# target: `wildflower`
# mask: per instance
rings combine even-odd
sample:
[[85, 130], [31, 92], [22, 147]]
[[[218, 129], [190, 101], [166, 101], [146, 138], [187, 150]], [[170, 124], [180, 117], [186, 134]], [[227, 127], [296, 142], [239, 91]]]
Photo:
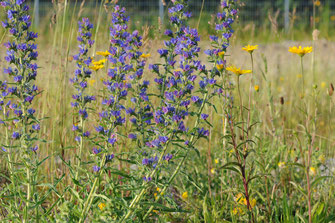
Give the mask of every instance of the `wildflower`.
[[100, 56], [106, 57], [112, 54], [110, 52], [106, 50], [107, 51], [99, 51], [95, 53], [98, 55], [102, 55]]
[[92, 70], [97, 71], [105, 67], [103, 66], [105, 65], [96, 65], [88, 67]]
[[[70, 80], [73, 85], [75, 89], [75, 93], [72, 96], [73, 102], [70, 103], [76, 111], [77, 116], [80, 120], [79, 124], [72, 127], [76, 134], [75, 139], [80, 152], [82, 151], [83, 143], [90, 133], [84, 130], [85, 123], [89, 116], [88, 111], [90, 111], [88, 104], [89, 103], [95, 100], [95, 96], [89, 95], [86, 92], [87, 87], [87, 83], [92, 73], [91, 69], [92, 59], [88, 54], [89, 49], [92, 47], [93, 43], [91, 30], [93, 29], [93, 25], [87, 18], [83, 18], [82, 20], [78, 22], [79, 28], [77, 39], [79, 43], [79, 50], [78, 54], [73, 57], [76, 62], [77, 69], [75, 70], [74, 75]], [[79, 169], [81, 168], [81, 162], [82, 156], [81, 152], [78, 156], [78, 164], [77, 169], [76, 176], [78, 176]], [[97, 166], [93, 166], [93, 171], [97, 172], [101, 169]]]
[[140, 56], [140, 58], [144, 58], [145, 59], [150, 57], [152, 55], [150, 54], [143, 54]]
[[321, 1], [320, 0], [316, 0], [315, 2], [314, 0], [314, 5], [316, 6], [320, 6], [321, 5]]
[[[239, 193], [234, 199], [238, 204], [247, 206], [247, 200], [243, 194], [241, 193]], [[256, 206], [257, 201], [256, 203], [256, 199], [252, 199], [248, 200], [250, 201], [251, 210], [252, 209]]]
[[237, 68], [233, 65], [228, 67], [225, 69], [234, 73], [239, 76], [245, 74], [253, 72], [250, 70], [242, 70], [241, 68]]
[[222, 58], [224, 56], [225, 52], [226, 51], [220, 51], [218, 54], [218, 56]]
[[105, 64], [105, 62], [108, 60], [104, 59], [101, 59], [103, 60], [96, 61], [92, 60], [92, 64], [97, 66]]
[[254, 88], [257, 93], [259, 90], [259, 85], [255, 85]]
[[219, 163], [219, 159], [215, 159], [215, 164], [218, 164]]
[[289, 50], [289, 52], [296, 54], [297, 54], [302, 57], [306, 54], [310, 53], [314, 50], [313, 49], [312, 47], [306, 47], [302, 48], [300, 45], [299, 47], [293, 46], [295, 47], [290, 47]]
[[247, 52], [252, 53], [253, 53], [254, 50], [258, 49], [258, 45], [253, 45], [255, 46], [251, 45], [248, 45], [244, 47], [241, 49]]
[[98, 166], [93, 166], [93, 171], [95, 172], [99, 172], [100, 171], [100, 167]]
[[335, 21], [335, 15], [332, 15], [330, 18], [331, 21]]
[[188, 192], [186, 191], [187, 192], [183, 192], [181, 197], [185, 200], [188, 198]]
[[315, 167], [310, 167], [309, 169], [309, 173], [311, 176], [315, 176], [316, 175], [316, 171]]
[[99, 203], [98, 206], [99, 207], [101, 211], [106, 207], [106, 204], [104, 203]]
[[217, 64], [216, 67], [219, 71], [222, 71], [224, 69], [224, 65], [222, 64]]
[[286, 163], [284, 162], [280, 162], [279, 161], [278, 166], [280, 169], [285, 167]]
[[213, 174], [215, 174], [215, 168], [213, 168], [209, 171]]
[[321, 87], [324, 88], [325, 88], [327, 84], [325, 83], [327, 82], [321, 82]]

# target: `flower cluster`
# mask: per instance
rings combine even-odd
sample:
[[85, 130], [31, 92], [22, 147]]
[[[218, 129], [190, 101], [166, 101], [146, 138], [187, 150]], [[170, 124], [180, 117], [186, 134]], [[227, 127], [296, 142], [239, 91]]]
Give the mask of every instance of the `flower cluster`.
[[[186, 25], [186, 19], [191, 15], [183, 9], [187, 6], [187, 1], [174, 1], [173, 6], [169, 9], [171, 23], [175, 25], [177, 31], [167, 30], [164, 32], [170, 39], [164, 42], [165, 48], [157, 50], [161, 58], [165, 59], [164, 69], [160, 71], [158, 63], [148, 67], [159, 76], [155, 80], [161, 95], [161, 106], [156, 109], [155, 114], [155, 121], [158, 129], [163, 129], [161, 135], [165, 135], [169, 138], [177, 137], [178, 138], [189, 133], [192, 129], [186, 127], [185, 119], [190, 115], [190, 109], [194, 103], [195, 107], [200, 107], [204, 100], [194, 94], [196, 82], [200, 75], [199, 83], [200, 89], [205, 89], [207, 85], [215, 84], [215, 80], [210, 79], [206, 77], [207, 72], [205, 68], [197, 58], [200, 51], [198, 44], [200, 38], [196, 29], [193, 29]], [[197, 132], [200, 136], [207, 136], [207, 131], [199, 128]], [[155, 148], [157, 144], [155, 139], [151, 144]], [[185, 144], [189, 144], [186, 139]], [[194, 131], [192, 134], [196, 134]]]
[[103, 52], [99, 53], [108, 56], [108, 62], [110, 66], [107, 73], [107, 78], [103, 80], [105, 96], [103, 94], [102, 107], [103, 109], [100, 113], [100, 119], [99, 124], [96, 128], [99, 138], [106, 144], [100, 146], [106, 153], [115, 152], [112, 148], [115, 147], [118, 140], [118, 126], [123, 126], [125, 122], [125, 112], [132, 113], [133, 109], [127, 109], [123, 104], [132, 88], [131, 82], [130, 84], [128, 80], [141, 77], [143, 73], [143, 68], [139, 67], [135, 74], [131, 75], [134, 70], [133, 66], [129, 61], [136, 57], [141, 57], [137, 54], [130, 53], [134, 45], [138, 47], [141, 43], [137, 32], [131, 33], [127, 32], [128, 27], [127, 23], [129, 19], [125, 14], [125, 9], [115, 5], [112, 15], [112, 24], [110, 30], [110, 35], [111, 37], [109, 50], [104, 53]]
[[[0, 123], [4, 129], [5, 134], [4, 138], [1, 142], [2, 151], [7, 152], [7, 158], [11, 181], [10, 185], [5, 189], [10, 197], [17, 197], [13, 202], [2, 205], [6, 208], [5, 212], [9, 213], [16, 218], [24, 212], [23, 221], [27, 222], [33, 205], [39, 210], [39, 206], [36, 202], [39, 192], [35, 188], [39, 180], [37, 176], [38, 168], [43, 162], [39, 162], [37, 152], [39, 147], [38, 142], [43, 140], [39, 140], [40, 121], [36, 116], [36, 111], [33, 106], [34, 100], [40, 92], [39, 88], [34, 84], [37, 74], [38, 65], [35, 62], [38, 56], [37, 47], [35, 40], [39, 34], [31, 31], [31, 18], [28, 13], [29, 7], [24, 0], [4, 0], [0, 2], [3, 7], [7, 16], [5, 21], [2, 22], [2, 26], [7, 30], [11, 38], [4, 45], [7, 49], [5, 59], [9, 65], [4, 71], [6, 81], [0, 82], [0, 88], [1, 92], [0, 101], [0, 109], [3, 116]], [[23, 181], [25, 186], [17, 185], [19, 179]], [[24, 201], [24, 204], [18, 206], [18, 200]]]
[[38, 56], [35, 40], [38, 35], [30, 30], [31, 23], [31, 19], [28, 13], [29, 8], [28, 5], [24, 4], [24, 0], [8, 0], [0, 2], [5, 9], [8, 18], [2, 22], [2, 26], [7, 29], [12, 37], [12, 39], [3, 45], [7, 48], [5, 59], [9, 64], [9, 67], [4, 69], [4, 73], [10, 81], [1, 83], [2, 96], [1, 101], [2, 109], [6, 110], [5, 116], [3, 122], [7, 120], [13, 120], [13, 127], [8, 126], [12, 123], [8, 122], [6, 123], [6, 127], [12, 129], [12, 141], [19, 141], [20, 147], [24, 149], [30, 149], [30, 151], [36, 152], [38, 146], [33, 144], [35, 143], [34, 136], [40, 129], [39, 121], [35, 116], [35, 109], [32, 108], [33, 99], [39, 94], [39, 89], [33, 82], [36, 78], [38, 65], [34, 62]]
[[85, 130], [85, 123], [88, 118], [88, 104], [96, 100], [96, 96], [87, 94], [88, 81], [91, 77], [92, 72], [90, 68], [92, 62], [92, 58], [88, 54], [89, 50], [95, 42], [92, 39], [92, 33], [93, 25], [88, 18], [83, 18], [79, 23], [79, 31], [77, 39], [79, 43], [79, 53], [73, 57], [76, 62], [77, 69], [75, 70], [74, 77], [69, 80], [73, 85], [75, 89], [75, 92], [72, 96], [73, 102], [72, 100], [71, 105], [75, 110], [77, 114], [76, 117], [77, 119], [73, 125], [72, 129], [76, 134], [75, 140], [79, 143], [79, 156], [81, 161], [81, 156], [84, 138], [88, 138], [90, 136], [90, 132]]
[[234, 32], [232, 26], [234, 22], [238, 12], [236, 8], [237, 5], [236, 0], [232, 1], [224, 0], [221, 3], [221, 12], [217, 12], [217, 23], [215, 26], [215, 28], [217, 35], [210, 36], [211, 44], [214, 47], [205, 51], [205, 52], [209, 57], [210, 62], [213, 62], [215, 65], [211, 73], [219, 75], [223, 70], [226, 64], [224, 57], [226, 50], [229, 45], [230, 39]]

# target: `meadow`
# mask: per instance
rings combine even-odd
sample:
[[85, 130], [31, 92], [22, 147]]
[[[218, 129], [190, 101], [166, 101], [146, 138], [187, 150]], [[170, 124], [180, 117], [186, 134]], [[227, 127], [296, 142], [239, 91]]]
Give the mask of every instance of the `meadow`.
[[[332, 28], [322, 26], [322, 20], [310, 28], [292, 27], [286, 32], [277, 27], [275, 23], [260, 27], [239, 23], [238, 15], [241, 1], [222, 0], [217, 14], [200, 13], [200, 18], [189, 17], [186, 0], [174, 0], [169, 6], [169, 21], [148, 26], [137, 16], [128, 18], [127, 10], [115, 5], [116, 1], [107, 1], [97, 5], [92, 16], [88, 16], [90, 10], [83, 1], [70, 6], [67, 1], [55, 2], [52, 10], [38, 28], [30, 25], [25, 0], [2, 0], [0, 19], [8, 22], [0, 30], [1, 109], [0, 128], [0, 222], [309, 222], [335, 222], [334, 181], [335, 168], [334, 105], [334, 93], [335, 45], [332, 41]], [[26, 38], [30, 31], [39, 32], [38, 37]]]

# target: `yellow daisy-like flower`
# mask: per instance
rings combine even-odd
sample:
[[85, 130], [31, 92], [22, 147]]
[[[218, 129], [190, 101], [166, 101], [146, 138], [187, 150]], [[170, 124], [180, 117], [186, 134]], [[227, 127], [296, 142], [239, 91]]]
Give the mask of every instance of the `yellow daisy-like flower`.
[[213, 174], [215, 174], [215, 168], [213, 168], [209, 171]]
[[106, 204], [104, 203], [99, 203], [98, 208], [99, 206], [100, 210], [103, 210], [106, 206]]
[[103, 60], [95, 61], [93, 59], [92, 64], [95, 65], [101, 65], [106, 64], [104, 63], [108, 60], [106, 59], [101, 59]]
[[187, 191], [183, 193], [182, 196], [183, 199], [187, 199], [188, 197], [188, 192]]
[[258, 45], [248, 45], [244, 47], [241, 49], [247, 52], [252, 53], [253, 53], [254, 50], [258, 49]]
[[227, 66], [226, 70], [231, 71], [233, 73], [234, 73], [239, 76], [243, 74], [251, 73], [253, 71], [249, 70], [242, 70], [241, 68], [237, 68], [237, 67], [233, 65], [228, 67]]
[[222, 71], [224, 69], [224, 65], [222, 64], [217, 64], [216, 67], [219, 71]]
[[331, 21], [335, 21], [335, 15], [332, 15], [330, 18]]
[[254, 88], [257, 93], [259, 90], [259, 85], [255, 85]]
[[148, 58], [152, 55], [150, 54], [143, 54], [139, 57], [142, 58]]
[[279, 162], [278, 165], [279, 168], [281, 168], [285, 167], [285, 164], [287, 163], [283, 162]]
[[316, 6], [320, 6], [321, 4], [320, 0], [318, 0], [314, 2], [315, 7]]
[[218, 164], [219, 163], [219, 159], [215, 159], [215, 164]]
[[223, 57], [225, 53], [226, 52], [222, 51], [218, 53], [218, 56]]
[[313, 47], [303, 47], [303, 49], [300, 45], [299, 47], [293, 46], [295, 47], [290, 47], [289, 50], [289, 52], [296, 54], [297, 54], [302, 57], [306, 54], [311, 53], [313, 51]]
[[98, 55], [100, 55], [106, 57], [112, 54], [108, 51], [99, 51], [95, 53]]
[[97, 71], [105, 67], [103, 66], [105, 65], [93, 65], [95, 66], [90, 66], [89, 68], [95, 71]]

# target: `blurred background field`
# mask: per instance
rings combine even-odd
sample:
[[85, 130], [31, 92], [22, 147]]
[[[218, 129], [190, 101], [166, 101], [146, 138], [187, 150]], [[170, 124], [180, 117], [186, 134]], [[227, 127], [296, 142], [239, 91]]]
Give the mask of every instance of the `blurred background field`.
[[[335, 64], [335, 1], [329, 0], [314, 1], [310, 0], [290, 0], [288, 14], [285, 14], [285, 0], [247, 0], [243, 2], [230, 49], [228, 62], [244, 68], [251, 68], [249, 55], [241, 50], [242, 46], [249, 44], [259, 44], [259, 49], [254, 53], [255, 65], [255, 84], [259, 86], [259, 90], [254, 92], [255, 101], [254, 105], [257, 111], [252, 115], [260, 123], [253, 131], [258, 140], [258, 151], [270, 166], [267, 171], [275, 176], [269, 180], [277, 187], [272, 189], [272, 196], [281, 198], [278, 202], [286, 203], [283, 194], [287, 193], [288, 198], [292, 198], [288, 204], [289, 211], [302, 208], [303, 196], [295, 195], [289, 182], [293, 179], [300, 179], [294, 168], [279, 172], [277, 163], [282, 162], [288, 163], [299, 159], [295, 134], [305, 131], [299, 126], [306, 121], [306, 114], [297, 107], [301, 102], [301, 75], [298, 57], [289, 53], [288, 48], [293, 45], [314, 46], [314, 53], [305, 57], [306, 92], [314, 92], [313, 85], [317, 85], [317, 101], [307, 97], [306, 108], [310, 109], [317, 104], [318, 109], [317, 130], [313, 163], [319, 175], [328, 173], [334, 177], [335, 169], [334, 149], [335, 143], [335, 130], [334, 95], [330, 95], [330, 84], [335, 82], [334, 74]], [[93, 0], [83, 1], [55, 1], [39, 1], [39, 19], [34, 18], [35, 30], [39, 32], [39, 59], [38, 64], [41, 68], [38, 75], [37, 85], [44, 91], [37, 103], [42, 117], [48, 117], [41, 126], [41, 137], [47, 140], [40, 156], [50, 155], [50, 159], [46, 162], [45, 168], [41, 170], [52, 182], [55, 176], [61, 176], [65, 168], [58, 157], [62, 155], [67, 161], [73, 157], [73, 135], [71, 128], [73, 122], [70, 104], [72, 88], [69, 82], [75, 67], [72, 57], [75, 53], [77, 45], [76, 40], [77, 22], [80, 17], [86, 16], [90, 18], [95, 26], [93, 34], [97, 44], [93, 52], [108, 49], [110, 15], [102, 2]], [[180, 174], [185, 181], [180, 190], [195, 194], [194, 198], [197, 202], [188, 202], [188, 209], [215, 212], [215, 206], [210, 207], [212, 200], [206, 197], [208, 189], [212, 187], [212, 193], [219, 193], [227, 179], [214, 170], [229, 157], [229, 152], [222, 150], [220, 135], [222, 124], [222, 117], [211, 110], [207, 110], [215, 124], [211, 130], [210, 141], [205, 145], [199, 146], [201, 156], [190, 159], [187, 165], [196, 167], [185, 171], [192, 180]], [[131, 20], [130, 30], [139, 29], [144, 38], [143, 52], [152, 54], [149, 63], [158, 59], [157, 49], [162, 48], [164, 39], [162, 33], [168, 23], [167, 10], [170, 1], [165, 1], [164, 18], [160, 17], [158, 0], [137, 1], [120, 0], [120, 4], [126, 6]], [[213, 20], [219, 1], [211, 1], [191, 0], [190, 10], [193, 14], [191, 25], [199, 28], [201, 39], [201, 58], [206, 61], [203, 51], [209, 47], [208, 37], [213, 33]], [[327, 179], [324, 184], [320, 185], [314, 195], [315, 200], [319, 200], [326, 204], [325, 210], [335, 212], [334, 193], [334, 179]], [[4, 69], [5, 63], [4, 59], [5, 49], [1, 47], [0, 71]], [[7, 39], [2, 27], [0, 33], [1, 46]], [[97, 76], [96, 80], [91, 89], [99, 89], [101, 82]], [[241, 82], [244, 89], [249, 89], [249, 82], [247, 78]], [[243, 90], [243, 97], [247, 100], [248, 90]], [[259, 196], [258, 200], [265, 202], [266, 198]], [[146, 73], [145, 77], [151, 78], [152, 73]], [[1, 21], [5, 15], [0, 10]], [[198, 168], [199, 164], [205, 165], [204, 169]], [[1, 170], [5, 165], [0, 162]], [[217, 210], [217, 216], [223, 213]], [[30, 1], [32, 8], [35, 2]], [[262, 187], [261, 183], [255, 187]], [[254, 158], [261, 162], [260, 158]]]

